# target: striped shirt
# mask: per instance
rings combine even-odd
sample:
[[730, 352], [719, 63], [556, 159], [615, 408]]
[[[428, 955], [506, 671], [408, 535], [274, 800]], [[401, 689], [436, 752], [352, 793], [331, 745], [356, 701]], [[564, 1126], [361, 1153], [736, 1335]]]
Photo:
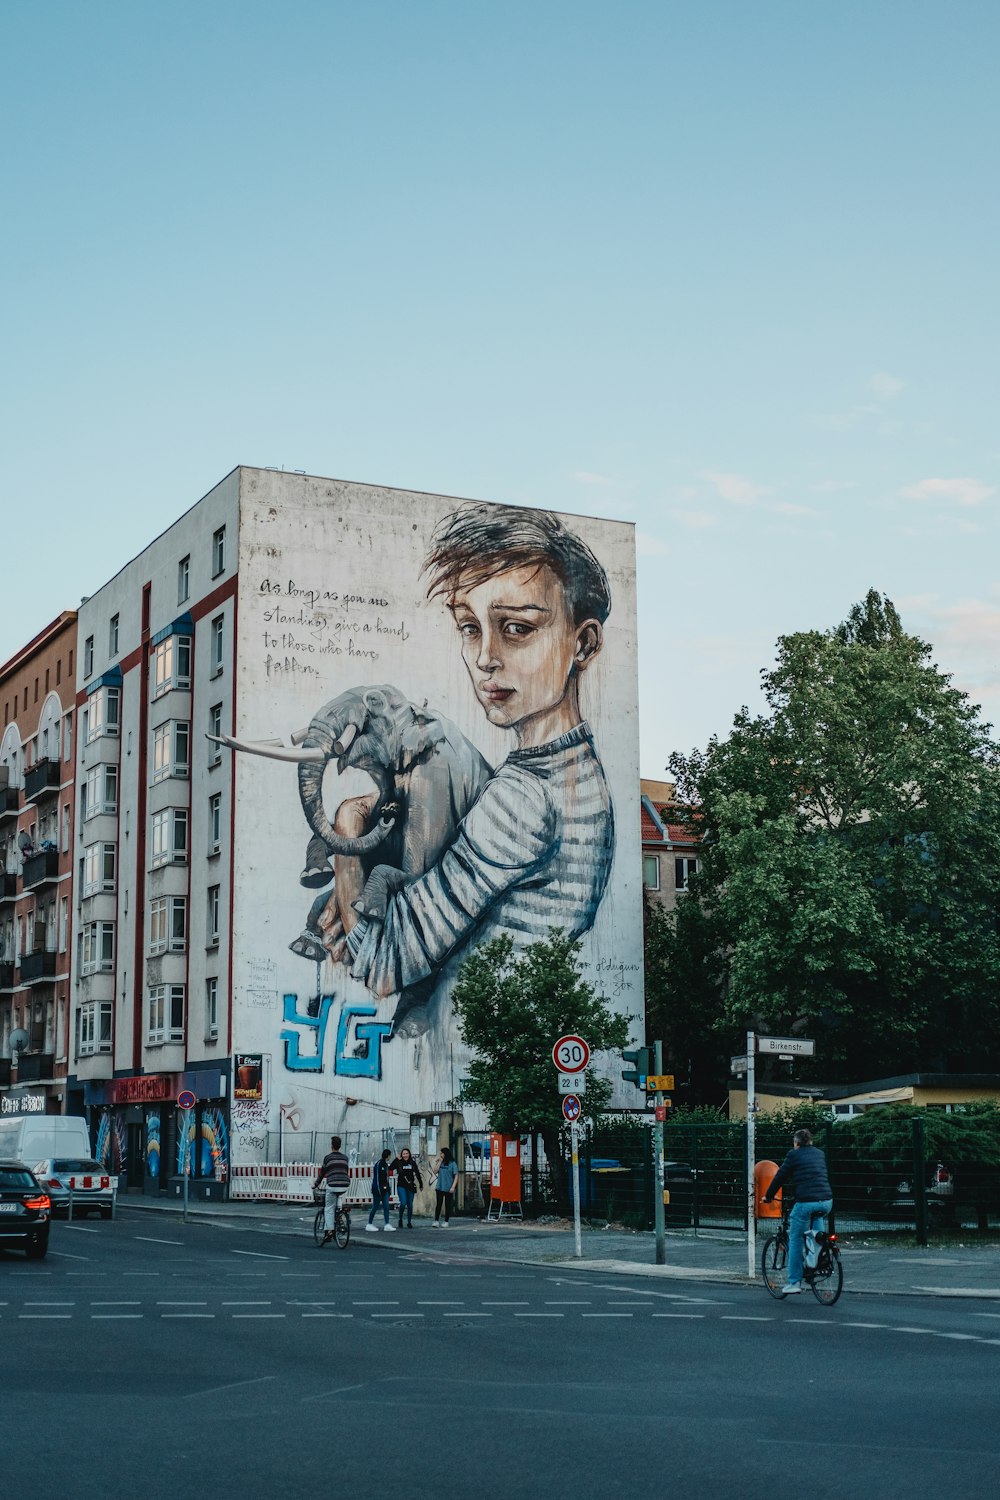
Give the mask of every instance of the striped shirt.
[[610, 793], [588, 724], [582, 723], [544, 746], [514, 751], [492, 777], [460, 825], [458, 835], [433, 868], [398, 891], [389, 902], [383, 923], [362, 917], [347, 938], [355, 974], [377, 997], [389, 997], [430, 977], [472, 936], [483, 944], [506, 932], [519, 950], [545, 937], [556, 926], [575, 939], [591, 927], [609, 879], [614, 849], [614, 820]]

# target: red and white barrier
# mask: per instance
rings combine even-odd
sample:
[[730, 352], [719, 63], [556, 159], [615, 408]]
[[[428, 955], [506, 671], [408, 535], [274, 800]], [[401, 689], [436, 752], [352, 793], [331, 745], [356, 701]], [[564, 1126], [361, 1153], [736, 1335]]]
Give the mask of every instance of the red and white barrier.
[[[313, 1203], [313, 1185], [320, 1170], [318, 1165], [304, 1163], [280, 1164], [269, 1163], [231, 1167], [228, 1193], [231, 1199]], [[371, 1203], [371, 1166], [349, 1168], [350, 1182], [344, 1198], [345, 1206], [357, 1206]], [[394, 1173], [390, 1181], [390, 1206], [398, 1207]]]

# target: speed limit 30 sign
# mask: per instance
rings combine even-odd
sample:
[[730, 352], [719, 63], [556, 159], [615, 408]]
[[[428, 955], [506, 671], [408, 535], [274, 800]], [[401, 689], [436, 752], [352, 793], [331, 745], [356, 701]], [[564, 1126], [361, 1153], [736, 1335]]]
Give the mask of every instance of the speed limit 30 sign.
[[563, 1073], [578, 1073], [586, 1069], [590, 1059], [590, 1048], [586, 1041], [574, 1034], [568, 1034], [559, 1038], [552, 1049], [552, 1060], [558, 1070]]

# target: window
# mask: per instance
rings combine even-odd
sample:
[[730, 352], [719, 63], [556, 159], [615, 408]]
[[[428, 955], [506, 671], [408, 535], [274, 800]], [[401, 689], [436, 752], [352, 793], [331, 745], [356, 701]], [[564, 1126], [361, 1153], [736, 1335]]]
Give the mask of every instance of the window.
[[215, 853], [219, 851], [221, 844], [221, 793], [216, 793], [209, 798], [209, 853]]
[[85, 641], [84, 648], [84, 678], [89, 677], [93, 671], [94, 645], [94, 640], [93, 636], [89, 636]]
[[643, 854], [643, 885], [647, 890], [660, 890], [660, 872], [659, 859], [656, 854]]
[[149, 988], [149, 997], [147, 1041], [151, 1044], [161, 1044], [165, 1041], [184, 1041], [185, 989], [183, 985], [160, 985]]
[[109, 626], [109, 656], [113, 658], [118, 654], [119, 648], [119, 615], [115, 614], [111, 618]]
[[211, 625], [211, 675], [216, 676], [222, 671], [224, 660], [224, 616], [220, 615], [214, 618]]
[[219, 576], [225, 569], [225, 545], [226, 529], [224, 525], [213, 534], [212, 549], [212, 578]]
[[81, 861], [82, 869], [82, 895], [86, 897], [101, 892], [114, 892], [116, 877], [116, 843], [98, 842], [85, 847]]
[[191, 641], [189, 636], [169, 635], [155, 646], [152, 677], [154, 698], [174, 688], [186, 689], [190, 687]]
[[206, 1038], [211, 1041], [218, 1037], [218, 979], [213, 977], [206, 980]]
[[178, 605], [186, 602], [190, 595], [190, 555], [181, 559], [178, 564]]
[[172, 720], [154, 728], [152, 782], [155, 783], [169, 777], [187, 778], [189, 774], [189, 756], [190, 726], [188, 721]]
[[186, 809], [168, 808], [152, 814], [151, 866], [156, 866], [171, 862], [184, 863], [187, 858], [188, 813]]
[[213, 947], [218, 945], [219, 941], [221, 904], [220, 899], [220, 885], [215, 885], [208, 888], [207, 946]]
[[80, 1008], [78, 1023], [79, 1028], [78, 1053], [82, 1056], [97, 1053], [110, 1053], [112, 1049], [112, 1003], [108, 1001], [86, 1003]]
[[688, 887], [688, 882], [691, 877], [697, 874], [699, 861], [695, 858], [675, 858], [675, 890], [686, 891]]
[[71, 804], [68, 803], [63, 805], [61, 827], [61, 848], [63, 853], [68, 853], [70, 848], [71, 814]]
[[117, 767], [109, 765], [99, 765], [88, 771], [82, 791], [82, 816], [84, 820], [103, 814], [114, 814], [117, 810], [117, 784], [118, 776]]
[[150, 955], [168, 952], [183, 952], [186, 947], [186, 897], [165, 896], [152, 899], [150, 908], [149, 947]]
[[101, 972], [114, 972], [114, 950], [115, 924], [111, 922], [93, 922], [84, 925], [80, 934], [79, 942], [80, 972], [85, 975]]
[[104, 736], [118, 736], [120, 726], [120, 687], [105, 686], [100, 688], [89, 697], [86, 714], [85, 740], [88, 744]]
[[[209, 735], [218, 738], [222, 736], [222, 704], [218, 703], [211, 706], [209, 710], [209, 724], [208, 731]], [[219, 764], [221, 760], [221, 748], [219, 744], [210, 742], [209, 751], [209, 765], [213, 766]]]

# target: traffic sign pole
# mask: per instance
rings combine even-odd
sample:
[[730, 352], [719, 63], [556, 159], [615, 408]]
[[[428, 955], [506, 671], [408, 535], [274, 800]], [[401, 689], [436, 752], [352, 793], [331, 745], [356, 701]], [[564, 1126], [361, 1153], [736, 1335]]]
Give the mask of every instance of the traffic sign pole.
[[[658, 1089], [655, 1095], [656, 1112], [653, 1129], [653, 1142], [655, 1162], [656, 1189], [654, 1211], [655, 1235], [656, 1239], [655, 1262], [658, 1266], [665, 1264], [665, 1216], [663, 1195], [664, 1191], [664, 1164], [663, 1141], [664, 1136], [662, 1116], [663, 1092]], [[654, 1044], [655, 1069], [658, 1080], [663, 1074], [662, 1053], [662, 1042], [658, 1039]]]
[[756, 1110], [755, 1081], [755, 1061], [757, 1040], [754, 1031], [748, 1031], [746, 1045], [747, 1069], [747, 1262], [748, 1277], [752, 1280], [756, 1278], [756, 1203], [754, 1173], [755, 1169], [755, 1132]]
[[570, 1125], [574, 1207], [574, 1234], [575, 1258], [582, 1258], [581, 1213], [580, 1192], [579, 1155], [579, 1133], [577, 1120], [573, 1119]]

